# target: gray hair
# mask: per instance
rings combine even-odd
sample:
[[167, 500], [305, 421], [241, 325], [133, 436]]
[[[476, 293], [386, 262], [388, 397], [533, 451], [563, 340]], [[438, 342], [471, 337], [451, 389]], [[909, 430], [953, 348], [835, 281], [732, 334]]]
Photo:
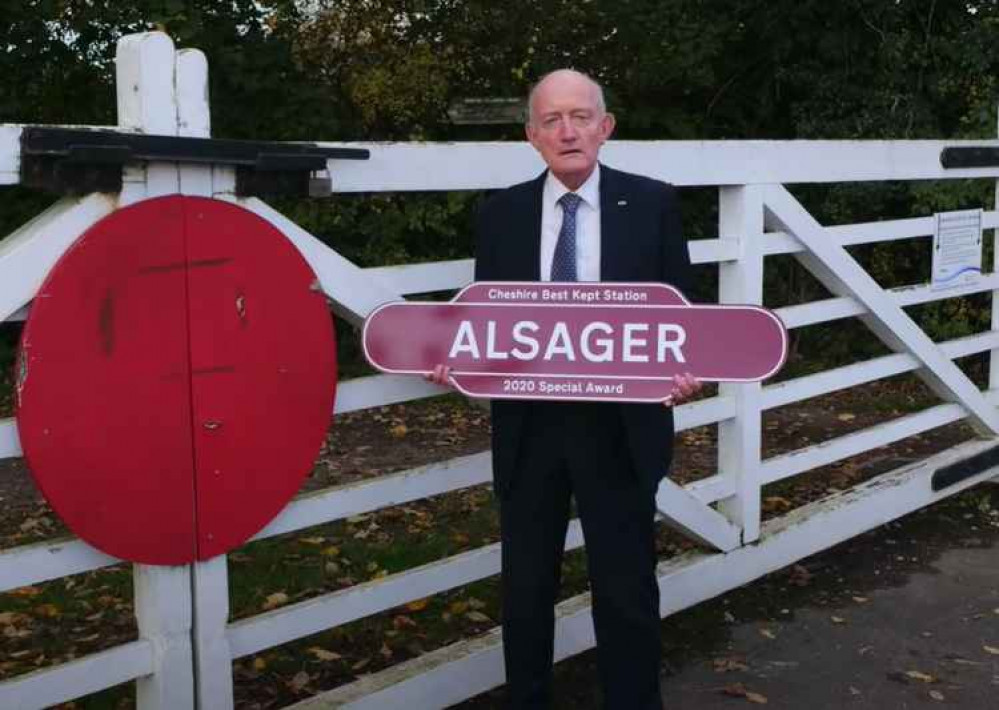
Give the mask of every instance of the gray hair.
[[597, 106], [598, 110], [601, 114], [606, 112], [606, 105], [604, 96], [603, 87], [591, 76], [583, 72], [570, 68], [560, 68], [552, 71], [545, 74], [536, 81], [531, 87], [528, 95], [527, 106], [527, 122], [532, 121], [535, 95], [539, 87], [548, 79], [556, 74], [569, 73], [577, 76], [585, 80], [592, 85], [596, 92]]

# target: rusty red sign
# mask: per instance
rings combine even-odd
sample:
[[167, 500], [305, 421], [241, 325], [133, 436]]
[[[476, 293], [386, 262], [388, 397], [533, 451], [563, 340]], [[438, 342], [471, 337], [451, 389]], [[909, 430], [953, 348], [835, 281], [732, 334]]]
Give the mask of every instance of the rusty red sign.
[[455, 387], [472, 397], [516, 399], [599, 400], [639, 402], [662, 401], [671, 393], [673, 377], [687, 371], [703, 381], [749, 382], [765, 379], [777, 372], [786, 358], [787, 332], [777, 316], [765, 308], [745, 305], [694, 305], [671, 285], [640, 283], [593, 283], [479, 282], [466, 287], [450, 303], [398, 302], [382, 305], [365, 322], [362, 346], [371, 365], [387, 373], [427, 374], [439, 363], [451, 366]]
[[271, 223], [236, 205], [209, 199], [176, 195], [144, 201], [117, 211], [93, 225], [55, 265], [36, 297], [23, 333], [17, 373], [17, 424], [27, 463], [47, 500], [76, 535], [113, 556], [149, 564], [182, 564], [219, 555], [249, 539], [286, 505], [311, 469], [331, 420], [336, 381], [335, 343], [331, 316], [312, 270], [292, 244]]

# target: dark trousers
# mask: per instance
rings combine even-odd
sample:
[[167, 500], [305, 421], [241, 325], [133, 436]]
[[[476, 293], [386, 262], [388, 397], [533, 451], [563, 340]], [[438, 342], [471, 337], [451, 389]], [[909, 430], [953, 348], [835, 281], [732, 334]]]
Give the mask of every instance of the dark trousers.
[[503, 632], [508, 692], [513, 708], [548, 708], [552, 706], [551, 680], [553, 659], [554, 603], [560, 583], [562, 554], [570, 507], [570, 495], [574, 497], [584, 533], [592, 598], [600, 677], [605, 707], [614, 710], [661, 710], [660, 683], [659, 593], [655, 576], [654, 515], [654, 490], [640, 483], [631, 463], [619, 410], [615, 404], [540, 403], [533, 407], [521, 447], [520, 466], [512, 485], [500, 501], [502, 548]]

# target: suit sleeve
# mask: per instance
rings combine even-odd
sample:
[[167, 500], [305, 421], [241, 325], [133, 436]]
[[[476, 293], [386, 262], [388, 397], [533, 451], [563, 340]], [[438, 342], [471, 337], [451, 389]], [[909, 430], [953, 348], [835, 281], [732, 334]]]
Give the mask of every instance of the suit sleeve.
[[490, 202], [488, 199], [479, 205], [474, 220], [474, 239], [475, 243], [474, 266], [474, 281], [481, 281], [493, 279], [492, 272], [495, 262], [492, 252], [494, 247], [493, 240], [490, 235]]
[[663, 252], [661, 262], [662, 280], [676, 287], [687, 296], [693, 284], [692, 271], [687, 241], [683, 234], [680, 208], [676, 189], [670, 184], [664, 185], [660, 219], [660, 235]]

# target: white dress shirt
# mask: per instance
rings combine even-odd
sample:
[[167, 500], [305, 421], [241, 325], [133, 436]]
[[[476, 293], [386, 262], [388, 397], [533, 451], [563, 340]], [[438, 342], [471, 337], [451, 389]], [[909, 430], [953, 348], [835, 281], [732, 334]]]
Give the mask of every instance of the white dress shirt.
[[[576, 251], [577, 281], [600, 281], [601, 240], [599, 183], [600, 179], [600, 167], [598, 163], [589, 177], [575, 192], [582, 199], [577, 209]], [[543, 187], [540, 256], [540, 273], [542, 281], [550, 281], [553, 258], [563, 217], [563, 208], [557, 201], [569, 191], [549, 170]]]

